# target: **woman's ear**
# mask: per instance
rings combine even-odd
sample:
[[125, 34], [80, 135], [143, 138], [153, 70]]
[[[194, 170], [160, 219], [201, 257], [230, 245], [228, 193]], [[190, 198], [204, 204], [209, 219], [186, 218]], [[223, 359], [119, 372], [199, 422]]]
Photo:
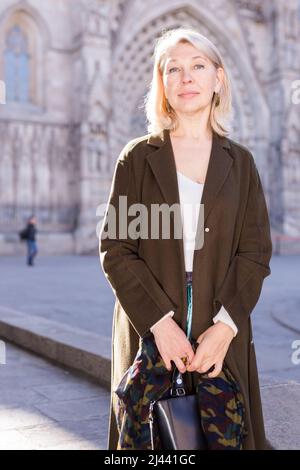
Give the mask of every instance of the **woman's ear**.
[[219, 93], [221, 89], [224, 77], [224, 71], [222, 67], [218, 67], [217, 70], [216, 75], [216, 80], [215, 93]]

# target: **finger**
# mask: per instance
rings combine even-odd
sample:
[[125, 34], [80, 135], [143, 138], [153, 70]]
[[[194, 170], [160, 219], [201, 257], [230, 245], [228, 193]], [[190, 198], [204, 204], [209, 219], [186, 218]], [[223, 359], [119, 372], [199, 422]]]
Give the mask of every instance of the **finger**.
[[198, 366], [199, 368], [199, 363], [198, 358], [197, 360], [193, 360], [187, 367], [187, 369], [189, 372], [197, 370]]
[[185, 354], [185, 355], [187, 358], [187, 364], [189, 364], [193, 361], [195, 354], [192, 348], [193, 347], [190, 347]]
[[163, 361], [165, 365], [166, 368], [168, 368], [166, 369], [170, 371], [172, 368], [171, 362], [170, 360], [166, 358], [165, 360], [163, 357]]
[[173, 361], [180, 372], [185, 372], [186, 368], [183, 362], [179, 357], [175, 357], [173, 360]]
[[199, 368], [196, 370], [200, 373], [208, 373], [209, 369], [214, 366], [215, 362], [210, 361], [206, 360], [205, 362], [200, 363]]
[[185, 366], [186, 366], [191, 363], [193, 359], [195, 354], [192, 347], [191, 343], [188, 340], [185, 346], [186, 350], [179, 356]]
[[213, 378], [217, 377], [220, 373], [222, 369], [223, 363], [223, 361], [220, 361], [215, 363], [215, 368], [212, 372], [211, 371], [208, 375], [209, 378]]
[[201, 367], [201, 363], [203, 360], [202, 354], [199, 354], [199, 350], [197, 356], [195, 353], [193, 361], [190, 364], [187, 369], [188, 371], [192, 371], [197, 370]]
[[200, 344], [203, 338], [204, 334], [202, 333], [197, 339], [197, 343]]
[[187, 369], [189, 371], [193, 371], [198, 370], [201, 364], [201, 360], [202, 360], [200, 355], [196, 356], [196, 353], [193, 360], [188, 366]]

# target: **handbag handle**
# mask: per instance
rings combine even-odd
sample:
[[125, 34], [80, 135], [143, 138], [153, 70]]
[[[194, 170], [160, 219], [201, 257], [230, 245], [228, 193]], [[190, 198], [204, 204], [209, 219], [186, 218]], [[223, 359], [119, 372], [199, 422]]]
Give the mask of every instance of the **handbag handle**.
[[184, 382], [182, 373], [180, 372], [176, 366], [175, 365], [172, 376], [172, 381], [170, 391], [170, 396], [181, 396], [186, 395], [186, 390]]
[[[174, 369], [173, 369], [171, 385], [170, 392], [170, 396], [182, 396], [187, 394], [187, 389], [184, 380], [183, 375], [179, 370], [175, 364], [174, 365]], [[190, 339], [191, 345], [192, 347], [194, 352], [196, 351], [198, 344], [196, 340], [192, 339]], [[192, 372], [188, 371], [187, 370], [184, 374], [185, 378], [187, 377], [187, 374], [189, 374], [191, 379], [191, 384], [192, 382]]]

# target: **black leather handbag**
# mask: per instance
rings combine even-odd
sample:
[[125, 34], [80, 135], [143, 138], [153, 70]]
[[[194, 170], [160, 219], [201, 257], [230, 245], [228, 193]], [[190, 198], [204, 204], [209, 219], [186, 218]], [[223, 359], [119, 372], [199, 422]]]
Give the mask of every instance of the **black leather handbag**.
[[155, 434], [157, 431], [162, 448], [168, 450], [203, 450], [207, 449], [206, 439], [201, 424], [201, 420], [199, 412], [199, 407], [197, 403], [197, 395], [195, 392], [189, 393], [187, 385], [185, 383], [189, 373], [192, 380], [191, 372], [180, 373], [175, 365], [172, 377], [172, 383], [166, 394], [161, 398], [155, 401], [150, 401], [149, 415], [149, 419], [152, 449], [154, 450]]

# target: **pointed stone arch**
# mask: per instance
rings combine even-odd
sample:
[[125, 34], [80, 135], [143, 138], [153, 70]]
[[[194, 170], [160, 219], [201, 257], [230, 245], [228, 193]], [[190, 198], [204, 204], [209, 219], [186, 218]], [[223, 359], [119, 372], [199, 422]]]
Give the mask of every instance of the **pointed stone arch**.
[[29, 72], [29, 99], [26, 105], [35, 108], [43, 108], [45, 103], [44, 88], [45, 64], [46, 52], [50, 46], [50, 36], [49, 29], [45, 21], [37, 10], [24, 1], [20, 1], [4, 11], [0, 17], [0, 76], [5, 77], [5, 52], [7, 45], [7, 37], [14, 29], [19, 28], [20, 32], [24, 37], [27, 43], [28, 50]]

